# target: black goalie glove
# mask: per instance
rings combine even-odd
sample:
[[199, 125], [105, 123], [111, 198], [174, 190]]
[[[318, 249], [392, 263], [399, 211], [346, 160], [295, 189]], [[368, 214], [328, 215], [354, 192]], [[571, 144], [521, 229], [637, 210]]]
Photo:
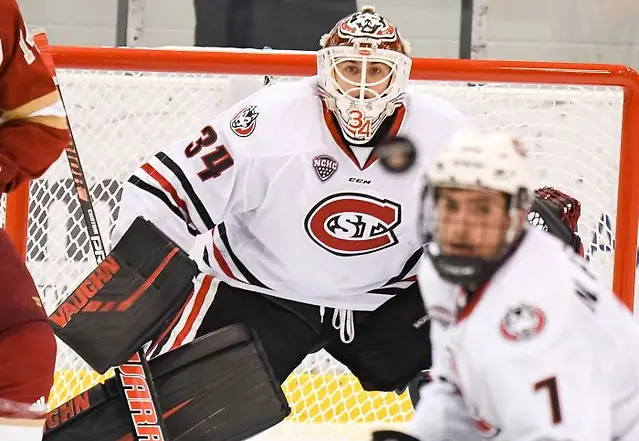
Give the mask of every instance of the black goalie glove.
[[583, 245], [577, 231], [577, 225], [581, 212], [581, 205], [578, 200], [562, 192], [551, 187], [543, 187], [535, 190], [535, 197], [532, 206], [528, 215], [528, 220], [530, 224], [550, 233], [569, 245], [578, 253], [582, 256], [584, 255]]

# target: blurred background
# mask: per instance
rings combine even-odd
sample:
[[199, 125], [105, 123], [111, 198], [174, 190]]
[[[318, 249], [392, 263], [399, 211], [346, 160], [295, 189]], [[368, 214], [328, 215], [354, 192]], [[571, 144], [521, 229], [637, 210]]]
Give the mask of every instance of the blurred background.
[[[191, 46], [244, 47], [314, 50], [321, 34], [329, 30], [335, 21], [364, 4], [371, 4], [394, 23], [411, 43], [417, 57], [478, 58], [617, 63], [639, 67], [639, 0], [312, 0], [18, 0], [29, 26], [46, 28], [52, 45], [110, 46], [140, 46], [153, 47], [171, 45]], [[470, 47], [471, 33], [475, 46]]]

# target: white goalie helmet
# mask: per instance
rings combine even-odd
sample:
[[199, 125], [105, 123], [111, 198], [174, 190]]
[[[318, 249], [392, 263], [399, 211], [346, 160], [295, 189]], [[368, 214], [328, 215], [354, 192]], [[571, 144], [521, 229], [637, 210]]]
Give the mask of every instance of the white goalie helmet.
[[[330, 32], [321, 38], [317, 61], [320, 93], [329, 110], [335, 115], [343, 135], [350, 144], [357, 145], [365, 144], [371, 140], [385, 119], [393, 114], [397, 108], [403, 105], [411, 66], [408, 43], [402, 39], [397, 28], [376, 12], [374, 8], [364, 6], [361, 10], [339, 21]], [[375, 75], [381, 64], [387, 66], [380, 75]], [[343, 67], [350, 69], [350, 74], [345, 76]]]
[[482, 133], [460, 132], [453, 136], [445, 149], [431, 165], [428, 173], [430, 184], [434, 186], [497, 191], [514, 196], [525, 190], [531, 196], [534, 190], [534, 174], [523, 144], [516, 138], [504, 133]]
[[[426, 251], [442, 277], [457, 283], [468, 283], [473, 284], [484, 279], [513, 246], [514, 242], [520, 237], [526, 223], [526, 217], [534, 197], [535, 180], [532, 165], [523, 145], [518, 139], [503, 133], [456, 133], [444, 150], [429, 166], [424, 187], [420, 212], [422, 233], [426, 247]], [[493, 227], [486, 223], [484, 228], [501, 230], [501, 242], [495, 244], [494, 253], [484, 257], [447, 254], [442, 247], [441, 228], [447, 228], [447, 240], [457, 241], [451, 235], [447, 222], [437, 210], [437, 202], [442, 189], [452, 189], [486, 191], [506, 195], [506, 212], [505, 225], [495, 218]]]

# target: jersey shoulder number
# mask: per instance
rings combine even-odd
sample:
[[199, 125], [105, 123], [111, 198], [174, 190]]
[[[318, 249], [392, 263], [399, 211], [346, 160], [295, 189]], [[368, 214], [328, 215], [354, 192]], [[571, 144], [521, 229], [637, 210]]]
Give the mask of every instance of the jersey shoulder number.
[[[219, 144], [199, 157], [204, 167], [197, 174], [202, 181], [205, 181], [219, 177], [225, 171], [234, 165], [234, 160], [224, 144]], [[199, 155], [203, 149], [208, 148], [217, 143], [218, 139], [218, 135], [211, 125], [207, 125], [199, 131], [201, 136], [191, 142], [185, 147], [184, 152], [187, 160]]]

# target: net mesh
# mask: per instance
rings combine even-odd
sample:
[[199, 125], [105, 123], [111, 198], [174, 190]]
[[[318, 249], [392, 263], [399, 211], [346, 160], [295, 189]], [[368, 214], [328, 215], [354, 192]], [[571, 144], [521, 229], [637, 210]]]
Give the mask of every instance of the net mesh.
[[[448, 99], [484, 129], [507, 129], [522, 139], [534, 159], [540, 186], [552, 186], [577, 198], [582, 204], [579, 232], [584, 241], [586, 254], [605, 278], [611, 282], [613, 269], [612, 240], [615, 220], [623, 92], [615, 87], [591, 87], [425, 82], [413, 82], [416, 88]], [[57, 73], [96, 210], [99, 226], [109, 248], [109, 236], [117, 216], [122, 184], [137, 167], [154, 153], [189, 133], [199, 129], [212, 117], [260, 87], [264, 77], [74, 70], [62, 70]], [[93, 267], [95, 263], [76, 200], [66, 159], [62, 157], [42, 178], [32, 183], [28, 228], [28, 265], [42, 295], [45, 307], [49, 314]], [[322, 351], [307, 357], [283, 386], [293, 409], [288, 425], [323, 423], [322, 427], [340, 427], [344, 425], [401, 424], [411, 416], [412, 408], [407, 394], [365, 393], [346, 368]], [[101, 379], [60, 341], [55, 385], [49, 405], [56, 406], [91, 386]], [[291, 80], [276, 77], [275, 82]]]

